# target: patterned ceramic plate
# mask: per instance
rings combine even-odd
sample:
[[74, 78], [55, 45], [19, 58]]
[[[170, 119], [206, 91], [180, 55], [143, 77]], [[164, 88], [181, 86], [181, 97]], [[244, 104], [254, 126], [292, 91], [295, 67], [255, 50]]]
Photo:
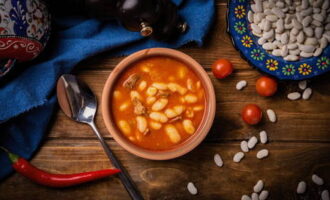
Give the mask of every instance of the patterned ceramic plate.
[[253, 66], [280, 79], [295, 80], [300, 80], [310, 78], [324, 73], [330, 70], [330, 45], [325, 48], [322, 54], [318, 57], [306, 58], [294, 62], [286, 61], [281, 57], [273, 56], [266, 51], [256, 42], [258, 37], [253, 35], [247, 19], [247, 13], [250, 8], [250, 0], [228, 0], [227, 19], [227, 32], [231, 35], [234, 46], [240, 52], [242, 57], [248, 61]]

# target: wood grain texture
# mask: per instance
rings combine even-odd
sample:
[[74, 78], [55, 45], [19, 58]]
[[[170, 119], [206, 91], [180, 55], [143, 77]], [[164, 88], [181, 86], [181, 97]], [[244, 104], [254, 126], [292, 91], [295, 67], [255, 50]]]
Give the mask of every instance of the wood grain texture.
[[[216, 120], [206, 140], [192, 152], [180, 158], [167, 161], [152, 161], [139, 158], [130, 154], [117, 145], [111, 138], [104, 125], [100, 109], [98, 112], [96, 122], [102, 134], [137, 184], [146, 199], [154, 200], [177, 199], [227, 200], [240, 199], [242, 194], [251, 194], [253, 186], [260, 178], [266, 182], [266, 189], [270, 191], [270, 199], [279, 200], [312, 200], [319, 199], [318, 193], [325, 188], [329, 189], [330, 181], [330, 74], [325, 75], [313, 80], [309, 83], [313, 90], [312, 98], [307, 101], [301, 100], [292, 102], [286, 99], [286, 93], [298, 90], [296, 82], [286, 81], [281, 81], [278, 93], [273, 98], [264, 98], [257, 95], [254, 88], [256, 78], [260, 76], [260, 72], [251, 68], [239, 55], [232, 45], [226, 30], [225, 16], [226, 12], [226, 0], [218, 0], [215, 24], [212, 28], [203, 47], [197, 48], [192, 44], [188, 44], [180, 50], [190, 55], [198, 61], [208, 72], [216, 90], [217, 106]], [[86, 125], [76, 123], [67, 118], [62, 112], [58, 111], [55, 116], [47, 138], [41, 148], [31, 162], [37, 166], [48, 171], [56, 173], [71, 173], [108, 168], [112, 167], [90, 128]], [[76, 199], [83, 200], [87, 199], [100, 200], [108, 199], [115, 200], [125, 200], [129, 198], [118, 178], [112, 177], [75, 187], [64, 189], [51, 189], [36, 185], [18, 174], [14, 174], [0, 184], [0, 199], [13, 200], [22, 199], [26, 200], [56, 199], [67, 200]], [[104, 83], [114, 67], [122, 58], [111, 58], [111, 52], [105, 52], [81, 62], [77, 67], [76, 71], [81, 79], [88, 83], [100, 101]], [[268, 108], [274, 109], [277, 114], [278, 123], [269, 123], [266, 116], [260, 125], [253, 127], [242, 123], [239, 113], [243, 105], [248, 103], [257, 103], [264, 110]], [[266, 145], [259, 144], [256, 149], [248, 153], [241, 163], [233, 163], [232, 158], [235, 153], [240, 151], [239, 144], [242, 139], [246, 139], [264, 129], [269, 133], [270, 143]], [[225, 80], [215, 80], [210, 72], [211, 63], [220, 57], [227, 58], [231, 60], [235, 68], [234, 74]], [[308, 193], [303, 196], [297, 196], [295, 192], [297, 185], [302, 179], [308, 183]], [[317, 187], [311, 181], [311, 176], [315, 172], [326, 180], [325, 186]], [[200, 192], [197, 196], [191, 196], [185, 188], [189, 181], [194, 182]], [[261, 161], [256, 158], [256, 151], [265, 148], [270, 149], [270, 157]], [[214, 153], [219, 153], [225, 162], [224, 167], [218, 168], [213, 161]], [[248, 80], [248, 87], [241, 91], [235, 91], [235, 84], [240, 80]]]
[[[190, 153], [178, 159], [166, 161], [152, 161], [139, 158], [128, 153], [111, 140], [109, 144], [127, 169], [146, 199], [239, 199], [244, 194], [250, 194], [255, 183], [261, 178], [265, 183], [265, 189], [270, 191], [270, 199], [299, 199], [295, 192], [297, 184], [300, 180], [304, 180], [308, 183], [309, 197], [317, 197], [317, 191], [330, 185], [319, 188], [311, 182], [311, 174], [316, 173], [326, 180], [330, 180], [330, 175], [328, 171], [330, 167], [330, 148], [329, 144], [301, 143], [285, 143], [277, 142], [264, 145], [259, 144], [254, 150], [246, 154], [245, 158], [239, 163], [233, 163], [232, 158], [235, 153], [240, 150], [237, 142], [220, 143], [204, 143]], [[75, 187], [64, 189], [51, 189], [39, 186], [16, 173], [5, 182], [0, 184], [0, 199], [14, 200], [19, 199], [32, 199], [36, 200], [49, 199], [128, 199], [127, 194], [120, 184], [117, 177], [112, 177]], [[48, 140], [33, 160], [32, 163], [46, 170], [56, 173], [70, 173], [108, 168], [111, 166], [97, 141], [75, 139], [77, 140]], [[270, 150], [270, 156], [263, 161], [256, 159], [256, 151], [266, 147]], [[197, 196], [190, 195], [186, 189], [186, 183], [193, 181], [200, 192]], [[221, 169], [215, 165], [213, 158], [214, 153], [220, 153], [224, 161], [224, 165]]]

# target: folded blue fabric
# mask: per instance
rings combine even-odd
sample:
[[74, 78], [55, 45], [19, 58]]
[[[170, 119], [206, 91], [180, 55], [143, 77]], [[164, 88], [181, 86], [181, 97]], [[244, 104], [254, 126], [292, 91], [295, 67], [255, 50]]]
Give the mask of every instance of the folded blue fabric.
[[[50, 119], [56, 104], [56, 100], [54, 88], [57, 80], [61, 74], [70, 72], [77, 63], [93, 55], [106, 51], [112, 55], [127, 55], [138, 50], [153, 47], [164, 47], [175, 48], [194, 40], [201, 47], [204, 38], [213, 20], [214, 12], [214, 0], [174, 0], [175, 3], [180, 4], [180, 13], [189, 25], [188, 32], [181, 36], [175, 41], [171, 43], [163, 43], [140, 37], [139, 33], [127, 31], [115, 22], [111, 23], [107, 23], [92, 19], [87, 19], [79, 17], [72, 17], [64, 19], [54, 19], [58, 30], [52, 34], [52, 37], [45, 50], [41, 55], [16, 78], [0, 87], [0, 145], [6, 147], [11, 151], [27, 159], [31, 158], [33, 154], [39, 145], [46, 131]], [[12, 171], [9, 160], [3, 152], [0, 152], [0, 180]]]

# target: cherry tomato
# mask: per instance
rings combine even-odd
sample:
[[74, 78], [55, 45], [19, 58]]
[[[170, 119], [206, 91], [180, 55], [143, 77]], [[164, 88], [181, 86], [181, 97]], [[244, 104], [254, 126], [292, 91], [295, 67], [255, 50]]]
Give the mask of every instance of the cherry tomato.
[[259, 78], [256, 83], [256, 90], [259, 95], [264, 96], [270, 96], [274, 95], [277, 90], [277, 81], [275, 79], [265, 76], [263, 76]]
[[212, 66], [212, 71], [215, 77], [219, 79], [222, 79], [228, 76], [232, 73], [233, 69], [232, 63], [229, 60], [225, 59], [220, 59], [216, 61], [215, 61]]
[[243, 120], [248, 124], [253, 125], [258, 124], [261, 120], [262, 116], [262, 112], [260, 108], [260, 107], [255, 104], [247, 104], [242, 110], [241, 115]]

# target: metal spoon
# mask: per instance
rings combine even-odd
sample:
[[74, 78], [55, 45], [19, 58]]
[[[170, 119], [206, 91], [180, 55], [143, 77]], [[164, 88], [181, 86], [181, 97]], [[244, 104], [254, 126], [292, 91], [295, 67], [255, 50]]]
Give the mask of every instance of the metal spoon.
[[90, 125], [95, 133], [108, 157], [115, 167], [121, 170], [121, 173], [118, 174], [121, 181], [125, 187], [132, 199], [137, 200], [142, 200], [143, 198], [135, 185], [124, 168], [109, 147], [97, 129], [94, 122], [94, 118], [96, 113], [97, 107], [97, 100], [96, 98], [88, 86], [76, 78], [76, 76], [68, 74], [65, 74], [60, 77], [57, 83], [57, 95], [59, 104], [65, 114], [69, 117], [78, 122], [84, 123]]

